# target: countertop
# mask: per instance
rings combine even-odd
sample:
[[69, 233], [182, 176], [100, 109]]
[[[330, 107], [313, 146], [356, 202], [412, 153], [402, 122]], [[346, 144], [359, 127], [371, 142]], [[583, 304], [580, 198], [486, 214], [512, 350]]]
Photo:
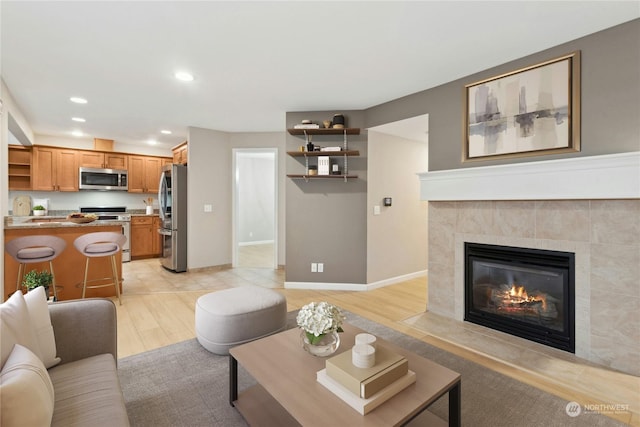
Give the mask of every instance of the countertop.
[[[106, 226], [126, 223], [126, 221], [110, 220], [98, 220], [88, 223], [81, 223], [81, 224], [68, 221], [66, 216], [24, 216], [20, 217], [5, 217], [4, 228], [6, 230], [10, 229], [45, 228], [76, 227], [89, 227]], [[38, 222], [31, 222], [34, 218]]]

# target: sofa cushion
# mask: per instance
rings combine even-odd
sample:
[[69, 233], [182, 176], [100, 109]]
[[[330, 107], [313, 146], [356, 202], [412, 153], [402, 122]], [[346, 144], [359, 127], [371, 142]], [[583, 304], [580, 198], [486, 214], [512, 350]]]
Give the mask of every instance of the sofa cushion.
[[46, 426], [51, 423], [54, 407], [54, 389], [47, 371], [40, 359], [26, 347], [16, 344], [6, 361], [0, 373], [0, 423], [3, 427]]
[[18, 291], [11, 295], [9, 299], [0, 305], [0, 337], [0, 367], [3, 367], [6, 361], [13, 349], [15, 344], [19, 344], [29, 349], [42, 360], [40, 349], [32, 327], [28, 308], [21, 291]]
[[39, 346], [41, 353], [41, 359], [46, 368], [54, 366], [60, 362], [60, 358], [56, 357], [56, 347], [55, 338], [48, 307], [47, 300], [47, 296], [43, 287], [38, 287], [27, 293], [24, 297], [29, 313], [32, 328]]
[[128, 426], [129, 423], [117, 373], [115, 359], [111, 354], [103, 354], [52, 367], [49, 372], [55, 390], [55, 404], [51, 426]]

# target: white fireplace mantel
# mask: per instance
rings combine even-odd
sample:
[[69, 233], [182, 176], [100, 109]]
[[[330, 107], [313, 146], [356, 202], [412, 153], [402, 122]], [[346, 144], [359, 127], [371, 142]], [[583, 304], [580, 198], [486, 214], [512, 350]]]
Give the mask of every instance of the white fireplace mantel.
[[430, 201], [501, 200], [559, 200], [582, 199], [640, 199], [640, 151], [634, 152], [596, 156], [578, 157], [555, 160], [469, 168], [418, 173], [421, 184], [421, 200]]

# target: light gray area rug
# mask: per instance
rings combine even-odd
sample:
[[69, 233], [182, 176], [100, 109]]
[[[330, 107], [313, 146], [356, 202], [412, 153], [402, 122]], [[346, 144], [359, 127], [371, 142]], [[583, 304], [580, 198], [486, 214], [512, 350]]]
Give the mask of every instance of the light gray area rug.
[[[132, 426], [183, 426], [187, 427], [206, 426], [235, 427], [247, 425], [242, 417], [228, 402], [228, 357], [213, 355], [199, 345], [198, 341], [194, 339], [118, 360], [118, 370], [130, 420]], [[566, 409], [568, 402], [423, 342], [351, 313], [346, 313], [348, 322], [360, 328], [458, 372], [462, 374], [462, 426], [481, 427], [620, 426], [624, 425], [604, 416], [596, 414], [582, 414], [576, 417], [567, 416]], [[445, 396], [431, 406], [429, 410], [445, 420], [448, 416], [448, 400]], [[256, 382], [239, 366], [239, 391]], [[295, 311], [289, 314], [289, 327], [295, 327]], [[410, 425], [421, 425], [419, 417]]]

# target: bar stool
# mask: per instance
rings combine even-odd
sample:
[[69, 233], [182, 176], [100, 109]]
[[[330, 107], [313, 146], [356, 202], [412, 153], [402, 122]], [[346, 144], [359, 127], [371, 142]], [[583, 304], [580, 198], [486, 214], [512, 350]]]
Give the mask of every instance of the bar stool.
[[5, 244], [5, 250], [19, 265], [17, 277], [16, 291], [20, 290], [22, 281], [27, 268], [24, 265], [45, 262], [49, 261], [49, 267], [52, 278], [52, 283], [54, 296], [54, 300], [57, 300], [57, 289], [54, 270], [52, 261], [62, 253], [66, 246], [66, 242], [61, 238], [49, 235], [39, 235], [35, 236], [26, 236], [13, 239]]
[[[87, 257], [86, 261], [83, 284], [82, 298], [86, 298], [85, 297], [87, 287], [91, 289], [109, 286], [115, 286], [117, 295], [120, 305], [122, 304], [120, 290], [118, 273], [115, 255], [122, 250], [122, 246], [126, 243], [127, 238], [123, 234], [114, 232], [96, 232], [86, 234], [79, 237], [74, 241], [74, 245], [78, 251]], [[105, 284], [87, 286], [87, 282], [90, 258], [106, 257], [110, 257], [112, 276], [111, 278], [92, 279], [89, 282], [100, 280], [110, 279], [114, 282]]]

